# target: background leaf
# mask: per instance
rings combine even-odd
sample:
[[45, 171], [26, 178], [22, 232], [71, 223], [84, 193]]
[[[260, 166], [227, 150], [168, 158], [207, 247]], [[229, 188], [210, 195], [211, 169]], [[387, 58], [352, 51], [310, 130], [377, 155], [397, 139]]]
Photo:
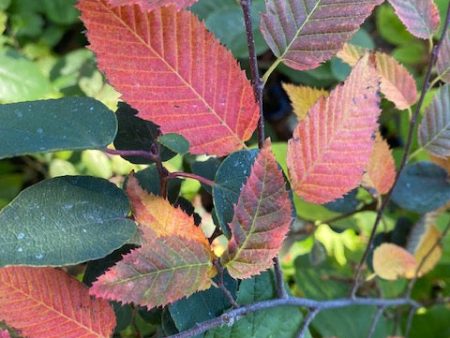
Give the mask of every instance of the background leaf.
[[403, 248], [397, 245], [389, 243], [383, 243], [374, 250], [373, 259], [373, 269], [378, 276], [384, 279], [391, 280], [395, 280], [398, 278], [413, 278], [417, 267], [417, 262], [413, 254], [412, 254]]
[[[255, 129], [259, 116], [251, 85], [231, 54], [221, 45], [195, 16], [187, 11], [177, 12], [174, 7], [166, 7], [149, 12], [143, 12], [132, 6], [124, 6], [119, 9], [111, 9], [104, 0], [83, 0], [78, 3], [82, 13], [82, 19], [88, 30], [88, 37], [92, 48], [96, 53], [99, 66], [113, 86], [123, 95], [124, 100], [137, 109], [141, 118], [155, 122], [160, 126], [163, 133], [175, 133], [183, 135], [191, 144], [191, 153], [196, 154], [206, 153], [221, 156], [243, 147], [245, 141], [249, 139]], [[158, 38], [164, 34], [164, 41]]]
[[300, 122], [294, 131], [293, 139], [289, 140], [287, 160], [292, 187], [298, 195], [308, 201], [318, 203], [325, 203], [341, 197], [346, 193], [359, 185], [365, 168], [372, 152], [373, 142], [372, 135], [377, 127], [377, 121], [379, 113], [378, 83], [375, 71], [369, 64], [368, 57], [364, 57], [355, 67], [346, 82], [334, 89], [328, 98], [319, 100], [313, 107], [306, 118]]
[[291, 0], [282, 1], [272, 0], [266, 0], [267, 12], [261, 16], [261, 29], [263, 36], [275, 55], [290, 67], [300, 70], [305, 70], [315, 68], [338, 52], [341, 48], [359, 28], [362, 23], [371, 13], [375, 5], [380, 4], [381, 0], [357, 1], [353, 0], [344, 2], [337, 2], [333, 0], [307, 0], [303, 1]]
[[121, 246], [135, 234], [136, 229], [133, 221], [126, 218], [129, 211], [128, 200], [121, 190], [111, 183], [105, 180], [86, 176], [66, 176], [43, 181], [26, 189], [20, 193], [18, 197], [0, 212], [0, 266], [9, 265], [21, 265], [54, 266], [75, 264], [104, 256]]
[[159, 8], [160, 7], [174, 5], [179, 9], [181, 9], [189, 6], [198, 0], [107, 0], [112, 6], [116, 6], [131, 5], [136, 4], [140, 6], [143, 10], [147, 11], [151, 11]]
[[287, 93], [291, 102], [293, 110], [298, 119], [301, 120], [306, 117], [308, 112], [321, 97], [328, 97], [329, 93], [326, 90], [303, 86], [297, 86], [283, 83], [283, 88]]
[[113, 113], [101, 103], [92, 98], [66, 98], [55, 100], [45, 100], [4, 105], [0, 105], [0, 130], [2, 138], [2, 145], [0, 149], [0, 158], [9, 157], [33, 153], [66, 150], [103, 148], [113, 141], [117, 128], [117, 122]]
[[436, 63], [436, 67], [438, 74], [444, 82], [450, 83], [450, 31], [447, 31], [446, 35], [445, 35], [439, 51], [438, 58]]
[[7, 324], [20, 331], [24, 336], [37, 338], [56, 337], [109, 337], [112, 333], [116, 323], [113, 309], [106, 301], [89, 297], [88, 288], [62, 271], [50, 268], [10, 267], [0, 269], [0, 316]]

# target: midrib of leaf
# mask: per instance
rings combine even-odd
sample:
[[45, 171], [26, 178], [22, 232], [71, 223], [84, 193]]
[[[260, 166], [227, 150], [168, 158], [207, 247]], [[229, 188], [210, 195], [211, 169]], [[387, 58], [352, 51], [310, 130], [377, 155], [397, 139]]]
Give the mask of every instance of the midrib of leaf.
[[41, 300], [33, 297], [29, 294], [26, 293], [20, 289], [11, 284], [7, 284], [3, 282], [3, 283], [19, 293], [23, 294], [24, 295], [26, 299], [30, 299], [34, 301], [36, 303], [43, 306], [49, 310], [49, 312], [55, 312], [69, 321], [74, 323], [79, 326], [85, 328], [90, 332], [94, 334], [99, 337], [103, 337], [100, 335], [91, 328], [79, 322], [59, 311], [45, 303]]
[[[125, 26], [125, 28], [131, 32], [133, 36], [137, 39], [146, 47], [153, 53], [158, 56], [161, 61], [183, 82], [202, 102], [207, 107], [209, 111], [213, 113], [216, 118], [220, 121], [221, 125], [225, 126], [241, 145], [245, 146], [245, 144], [239, 137], [217, 113], [214, 108], [210, 106], [208, 102], [206, 102], [202, 95], [187, 81], [159, 54], [153, 49], [151, 45], [147, 44], [130, 26], [108, 6], [103, 2], [101, 2], [104, 7], [115, 17], [118, 19], [121, 24]], [[134, 6], [133, 9], [134, 12]], [[178, 53], [177, 56], [178, 59]], [[242, 100], [242, 94], [241, 97]]]
[[[428, 141], [423, 145], [422, 144], [422, 148], [428, 149], [426, 148], [435, 141], [440, 138], [441, 134], [445, 132], [446, 130], [450, 129], [450, 121], [441, 129]], [[427, 135], [428, 137], [428, 133], [427, 131]]]

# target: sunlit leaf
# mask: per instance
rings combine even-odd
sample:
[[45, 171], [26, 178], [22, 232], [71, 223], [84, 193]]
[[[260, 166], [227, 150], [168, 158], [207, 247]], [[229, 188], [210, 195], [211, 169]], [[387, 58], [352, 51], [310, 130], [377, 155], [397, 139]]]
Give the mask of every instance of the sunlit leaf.
[[110, 337], [116, 324], [114, 312], [108, 302], [90, 297], [88, 288], [62, 271], [50, 268], [9, 267], [0, 269], [0, 318], [13, 328], [20, 331], [23, 336], [37, 338], [60, 337]]
[[261, 30], [266, 41], [275, 55], [290, 67], [300, 70], [305, 70], [315, 68], [338, 52], [357, 30], [364, 21], [371, 13], [374, 7], [383, 1], [377, 0], [369, 0], [362, 2], [358, 0], [341, 1], [329, 0], [307, 0], [303, 1], [293, 0], [280, 1], [276, 0], [266, 0], [266, 6], [267, 12], [261, 16]]
[[350, 65], [351, 66], [355, 66], [359, 60], [363, 57], [367, 50], [366, 49], [349, 43], [345, 43], [341, 50], [336, 54], [336, 56], [346, 63]]
[[383, 279], [394, 280], [405, 277], [410, 278], [414, 277], [417, 264], [416, 258], [409, 252], [403, 248], [397, 245], [389, 243], [383, 243], [374, 250], [373, 259], [373, 267], [376, 274]]
[[242, 189], [237, 203], [235, 206], [233, 219], [229, 225], [232, 233], [227, 249], [220, 259], [232, 277], [241, 279], [248, 278], [269, 268], [273, 264], [272, 260], [278, 253], [292, 221], [292, 204], [285, 186], [284, 177], [272, 153], [270, 141], [267, 141], [258, 155], [252, 167], [250, 175]]
[[118, 8], [111, 8], [105, 0], [82, 0], [78, 3], [82, 13], [82, 19], [87, 28], [90, 47], [96, 54], [99, 67], [106, 75], [110, 83], [123, 95], [123, 99], [137, 109], [141, 118], [155, 122], [160, 126], [163, 133], [175, 133], [183, 135], [191, 145], [190, 151], [194, 154], [208, 153], [221, 156], [243, 147], [245, 141], [249, 139], [255, 129], [259, 116], [251, 85], [230, 52], [225, 49], [193, 14], [187, 11], [178, 11], [172, 6], [160, 8], [150, 12], [144, 12], [136, 6], [125, 6]]
[[319, 100], [313, 107], [306, 118], [300, 122], [294, 132], [293, 138], [289, 141], [287, 160], [292, 186], [296, 193], [307, 201], [318, 203], [326, 203], [341, 197], [346, 193], [359, 185], [365, 168], [371, 155], [374, 141], [372, 136], [377, 127], [377, 121], [379, 114], [378, 80], [374, 68], [370, 65], [368, 55], [355, 66], [346, 82], [333, 90], [328, 98]]
[[131, 5], [135, 4], [140, 6], [144, 10], [149, 11], [157, 9], [160, 7], [171, 5], [176, 5], [178, 9], [181, 9], [190, 6], [198, 0], [106, 0], [114, 7], [116, 6]]
[[297, 86], [283, 83], [283, 88], [287, 93], [291, 102], [294, 112], [299, 120], [301, 120], [306, 117], [307, 113], [318, 100], [318, 99], [322, 97], [326, 97], [330, 94], [326, 90], [303, 86]]
[[433, 0], [388, 0], [393, 7], [397, 15], [410, 33], [419, 38], [426, 39], [430, 38], [439, 26], [440, 18], [438, 9]]
[[440, 88], [439, 92], [434, 96], [432, 104], [427, 109], [424, 117], [419, 127], [418, 133], [420, 144], [428, 151], [434, 155], [440, 157], [446, 157], [450, 156], [450, 84], [446, 84]]

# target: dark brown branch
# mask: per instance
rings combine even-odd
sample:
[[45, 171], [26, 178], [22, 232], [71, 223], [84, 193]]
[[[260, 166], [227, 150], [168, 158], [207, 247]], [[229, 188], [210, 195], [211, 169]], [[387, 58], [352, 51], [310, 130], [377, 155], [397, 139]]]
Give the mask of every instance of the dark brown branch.
[[195, 336], [212, 329], [225, 325], [231, 325], [244, 316], [255, 312], [284, 306], [295, 307], [305, 307], [311, 309], [311, 311], [341, 308], [351, 306], [374, 306], [386, 308], [400, 306], [411, 306], [416, 308], [420, 305], [413, 300], [404, 298], [396, 299], [361, 298], [350, 298], [330, 300], [320, 301], [302, 298], [288, 297], [290, 298], [268, 300], [252, 304], [235, 309], [229, 311], [216, 318], [197, 324], [195, 327], [177, 334], [170, 336], [170, 338], [189, 338]]
[[171, 172], [168, 177], [169, 179], [178, 178], [188, 178], [196, 180], [203, 184], [213, 187], [215, 184], [215, 182], [206, 178], [192, 173], [180, 172]]
[[370, 235], [368, 244], [358, 266], [355, 276], [355, 283], [351, 293], [352, 297], [355, 297], [361, 283], [361, 279], [362, 269], [369, 253], [373, 248], [373, 243], [375, 235], [385, 210], [390, 201], [393, 191], [406, 164], [411, 149], [413, 137], [420, 112], [426, 94], [430, 86], [432, 70], [437, 60], [440, 48], [445, 37], [449, 26], [450, 16], [450, 3], [447, 8], [446, 21], [445, 21], [442, 33], [439, 39], [432, 49], [429, 62], [419, 100], [415, 108], [415, 110], [410, 122], [408, 134], [404, 152], [393, 186], [386, 195], [377, 214], [375, 222]]

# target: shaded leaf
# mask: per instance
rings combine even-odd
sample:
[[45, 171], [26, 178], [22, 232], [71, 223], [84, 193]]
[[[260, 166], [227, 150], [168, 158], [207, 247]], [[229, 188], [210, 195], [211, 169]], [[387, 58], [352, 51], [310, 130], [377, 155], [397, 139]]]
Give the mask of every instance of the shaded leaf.
[[403, 248], [394, 244], [388, 243], [383, 243], [374, 250], [373, 259], [373, 268], [375, 273], [381, 278], [389, 280], [395, 280], [402, 277], [413, 278], [417, 267], [417, 261], [413, 254], [412, 254]]
[[266, 41], [276, 56], [287, 65], [298, 70], [305, 70], [315, 68], [338, 52], [357, 30], [362, 23], [371, 13], [374, 7], [383, 1], [377, 0], [368, 0], [363, 2], [355, 0], [340, 2], [333, 0], [307, 0], [303, 1], [291, 0], [282, 1], [272, 0], [266, 0], [267, 12], [261, 16], [261, 30]]
[[372, 152], [373, 142], [372, 136], [377, 127], [377, 121], [379, 113], [378, 81], [374, 70], [366, 55], [355, 67], [346, 82], [333, 90], [327, 99], [320, 99], [313, 107], [306, 118], [300, 122], [294, 131], [293, 139], [289, 140], [287, 160], [292, 186], [296, 193], [307, 201], [318, 203], [326, 203], [341, 197], [346, 193], [359, 185], [365, 168]]
[[203, 245], [198, 245], [198, 241], [175, 235], [160, 237], [149, 227], [143, 226], [142, 231], [143, 243], [141, 247], [124, 256], [122, 260], [98, 279], [90, 289], [90, 293], [95, 296], [127, 303], [132, 303], [145, 306], [149, 309], [154, 307], [171, 303], [179, 299], [190, 295], [197, 291], [208, 289], [211, 285], [211, 278], [215, 272], [212, 262], [212, 252]]
[[449, 29], [444, 37], [439, 52], [436, 64], [436, 67], [438, 74], [442, 80], [448, 83], [450, 83], [450, 31]]
[[171, 205], [168, 200], [148, 193], [142, 189], [136, 177], [132, 173], [128, 178], [126, 186], [126, 192], [131, 202], [133, 214], [136, 221], [142, 226], [151, 228], [156, 236], [167, 236], [176, 235], [183, 238], [192, 240], [202, 244], [209, 249], [209, 243], [206, 237], [200, 228], [195, 225], [193, 217], [188, 215], [182, 210]]
[[388, 144], [386, 140], [384, 140], [379, 132], [376, 135], [374, 147], [368, 164], [366, 168], [366, 171], [363, 177], [362, 185], [369, 189], [374, 189], [377, 195], [386, 194], [391, 188], [394, 182], [396, 174], [395, 162]]
[[381, 80], [380, 89], [387, 99], [394, 103], [397, 108], [401, 110], [406, 109], [413, 105], [417, 100], [417, 93], [416, 84], [414, 79], [405, 68], [392, 57], [387, 54], [378, 52], [375, 54], [376, 64], [376, 68]]
[[342, 197], [331, 202], [325, 204], [324, 207], [335, 212], [342, 213], [349, 213], [357, 209], [357, 208], [359, 204], [359, 200], [357, 199], [357, 195], [358, 189], [356, 188], [346, 194]]
[[158, 137], [158, 142], [175, 153], [183, 155], [187, 153], [189, 150], [189, 142], [182, 136], [177, 134], [171, 133], [167, 134], [165, 134]]
[[407, 165], [401, 174], [395, 187], [392, 194], [392, 200], [402, 208], [419, 213], [426, 213], [437, 209], [446, 204], [450, 199], [450, 185], [447, 173], [443, 168], [430, 162], [419, 162]]
[[305, 118], [308, 112], [318, 100], [318, 99], [322, 97], [326, 97], [330, 94], [326, 90], [303, 86], [297, 86], [283, 83], [283, 88], [287, 93], [291, 102], [294, 112], [299, 120]]
[[0, 266], [9, 265], [23, 265], [52, 266], [71, 265], [105, 256], [129, 241], [136, 231], [135, 223], [126, 217], [129, 211], [128, 200], [121, 190], [111, 183], [105, 180], [86, 176], [65, 176], [43, 181], [24, 190], [6, 207], [0, 213]]
[[[208, 160], [204, 161], [197, 161], [191, 164], [191, 169], [193, 173], [199, 175], [208, 179], [212, 181], [214, 181], [215, 176], [218, 169], [221, 164], [221, 161], [217, 158], [209, 158]], [[202, 187], [211, 194], [212, 194], [212, 189], [213, 188], [208, 185], [202, 184]]]
[[[160, 176], [156, 166], [153, 164], [147, 167], [146, 169], [136, 172], [135, 175], [139, 182], [139, 183], [144, 190], [154, 195], [160, 195]], [[179, 198], [181, 183], [181, 179], [171, 179], [168, 183], [168, 199], [171, 203], [175, 203]]]
[[55, 100], [46, 100], [0, 105], [0, 131], [2, 139], [2, 145], [0, 149], [0, 158], [16, 156], [40, 152], [85, 149], [104, 148], [113, 141], [117, 128], [117, 122], [113, 113], [108, 108], [98, 101], [85, 97], [69, 97]]
[[397, 15], [410, 33], [419, 38], [426, 39], [430, 38], [439, 26], [440, 18], [438, 9], [433, 0], [388, 0], [393, 7]]
[[440, 88], [439, 92], [434, 96], [432, 104], [427, 109], [424, 117], [419, 127], [418, 133], [420, 145], [434, 155], [440, 157], [446, 157], [450, 156], [450, 84], [446, 84]]
[[135, 4], [140, 6], [142, 10], [151, 11], [159, 8], [164, 6], [175, 5], [178, 9], [182, 9], [191, 5], [198, 0], [108, 0], [106, 1], [114, 7], [116, 6], [133, 5]]
[[138, 7], [124, 6], [119, 9], [111, 9], [104, 0], [82, 0], [78, 3], [82, 13], [82, 19], [88, 30], [88, 37], [92, 48], [96, 53], [99, 66], [110, 82], [123, 96], [124, 100], [139, 110], [139, 117], [155, 122], [160, 126], [163, 133], [175, 133], [183, 135], [191, 144], [191, 153], [196, 154], [208, 153], [221, 156], [243, 147], [245, 141], [249, 139], [255, 129], [259, 116], [251, 85], [230, 53], [221, 45], [195, 16], [187, 11], [177, 12], [174, 6], [157, 9], [151, 12], [140, 11]]
[[222, 262], [232, 277], [241, 279], [248, 278], [272, 266], [274, 257], [278, 254], [292, 221], [292, 204], [286, 188], [283, 173], [279, 168], [271, 149], [271, 144], [268, 139], [255, 160], [248, 178], [240, 193], [238, 201], [234, 208], [234, 216], [229, 226], [231, 230], [231, 237], [227, 249], [221, 257]]
[[10, 267], [0, 269], [0, 317], [10, 326], [20, 331], [24, 336], [37, 338], [60, 337], [110, 337], [116, 324], [114, 312], [108, 302], [89, 297], [88, 288], [62, 271], [50, 268]]

